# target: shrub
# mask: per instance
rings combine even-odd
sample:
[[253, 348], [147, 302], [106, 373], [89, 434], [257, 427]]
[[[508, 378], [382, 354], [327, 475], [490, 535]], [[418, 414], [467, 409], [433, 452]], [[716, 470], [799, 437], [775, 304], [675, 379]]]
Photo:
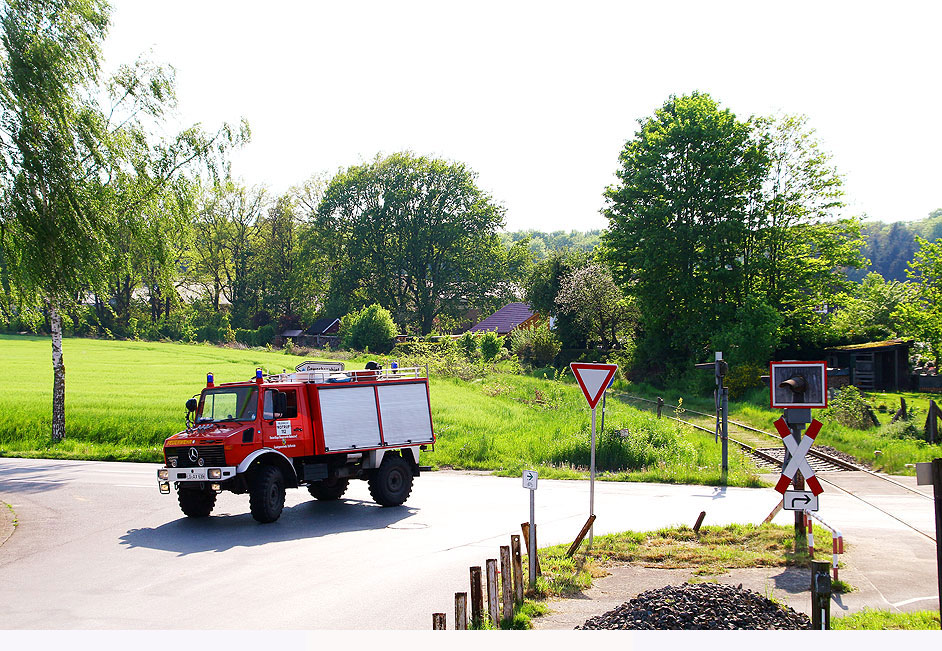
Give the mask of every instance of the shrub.
[[343, 347], [359, 350], [367, 350], [378, 353], [387, 353], [392, 349], [396, 341], [397, 329], [389, 311], [375, 303], [357, 312], [346, 315], [341, 321], [341, 330], [340, 335]]
[[829, 406], [823, 411], [823, 416], [833, 422], [856, 429], [869, 429], [877, 424], [870, 405], [857, 387], [850, 385], [842, 388], [829, 402]]
[[497, 358], [503, 346], [505, 338], [492, 331], [489, 331], [480, 336], [480, 349], [482, 357], [485, 361], [492, 361]]
[[725, 380], [725, 384], [729, 390], [729, 397], [735, 400], [742, 398], [749, 390], [762, 386], [761, 376], [765, 373], [765, 369], [757, 364], [746, 363], [744, 364], [739, 364], [731, 368]]
[[466, 358], [470, 360], [474, 358], [478, 352], [478, 337], [469, 331], [463, 334], [457, 341], [458, 347], [462, 351]]
[[544, 322], [530, 328], [517, 328], [510, 335], [511, 350], [516, 354], [519, 359], [524, 360], [539, 366], [549, 365], [560, 351], [562, 346], [557, 336], [550, 330], [548, 323]]

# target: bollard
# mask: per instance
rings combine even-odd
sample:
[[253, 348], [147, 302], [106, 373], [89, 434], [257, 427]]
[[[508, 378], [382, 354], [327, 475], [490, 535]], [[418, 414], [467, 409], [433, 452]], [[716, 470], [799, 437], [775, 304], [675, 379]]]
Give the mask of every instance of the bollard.
[[471, 599], [471, 619], [473, 627], [480, 628], [483, 622], [483, 598], [481, 568], [480, 566], [470, 567], [470, 581], [471, 589], [470, 593]]
[[806, 525], [807, 537], [808, 550], [809, 558], [814, 559], [814, 545], [813, 522], [811, 518], [805, 513], [805, 521]]
[[699, 537], [699, 531], [705, 518], [706, 513], [705, 511], [701, 511], [693, 528], [693, 530]]
[[496, 627], [499, 625], [499, 621], [497, 585], [497, 559], [486, 559], [486, 566], [487, 604], [489, 618], [492, 625]]
[[467, 607], [468, 593], [460, 592], [455, 594], [455, 630], [467, 630], [468, 626], [467, 615]]
[[511, 554], [509, 546], [500, 546], [500, 562], [502, 610], [502, 617], [505, 621], [513, 618], [513, 596], [512, 583]]
[[515, 593], [515, 599], [518, 603], [522, 603], [524, 596], [523, 587], [522, 562], [520, 536], [515, 534], [511, 536], [511, 548], [513, 559], [513, 573]]
[[830, 565], [829, 561], [811, 561], [811, 592], [812, 630], [830, 630], [830, 606], [832, 586], [831, 587]]
[[433, 613], [432, 617], [433, 621], [433, 630], [446, 630], [446, 617], [445, 613]]

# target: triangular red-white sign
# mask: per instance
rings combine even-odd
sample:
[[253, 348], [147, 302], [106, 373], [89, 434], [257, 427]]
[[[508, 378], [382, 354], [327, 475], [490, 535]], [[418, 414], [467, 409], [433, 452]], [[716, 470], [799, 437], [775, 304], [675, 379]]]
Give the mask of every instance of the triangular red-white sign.
[[573, 362], [570, 366], [576, 379], [586, 398], [591, 409], [595, 409], [605, 390], [611, 381], [617, 368], [617, 364], [606, 364]]

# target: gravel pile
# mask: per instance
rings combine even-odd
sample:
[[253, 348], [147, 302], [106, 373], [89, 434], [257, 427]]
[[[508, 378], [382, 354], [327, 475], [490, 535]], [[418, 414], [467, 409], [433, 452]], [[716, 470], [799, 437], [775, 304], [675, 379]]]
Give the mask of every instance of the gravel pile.
[[721, 584], [709, 583], [685, 584], [645, 592], [607, 613], [590, 619], [576, 630], [761, 630], [768, 629], [791, 630], [810, 629], [810, 620], [806, 615], [775, 603], [765, 597], [747, 589]]
[[845, 453], [830, 446], [824, 445], [818, 445], [817, 449], [825, 453], [843, 460], [858, 466], [871, 467], [870, 464], [864, 462], [849, 454]]

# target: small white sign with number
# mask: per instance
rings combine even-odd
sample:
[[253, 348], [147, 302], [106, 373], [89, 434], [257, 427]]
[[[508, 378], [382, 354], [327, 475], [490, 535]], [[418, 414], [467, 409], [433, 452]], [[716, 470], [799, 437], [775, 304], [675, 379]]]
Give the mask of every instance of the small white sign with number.
[[290, 420], [280, 420], [276, 422], [276, 435], [280, 438], [290, 438], [292, 434], [292, 424]]
[[528, 470], [523, 472], [523, 487], [530, 490], [537, 490], [538, 475], [536, 471]]

